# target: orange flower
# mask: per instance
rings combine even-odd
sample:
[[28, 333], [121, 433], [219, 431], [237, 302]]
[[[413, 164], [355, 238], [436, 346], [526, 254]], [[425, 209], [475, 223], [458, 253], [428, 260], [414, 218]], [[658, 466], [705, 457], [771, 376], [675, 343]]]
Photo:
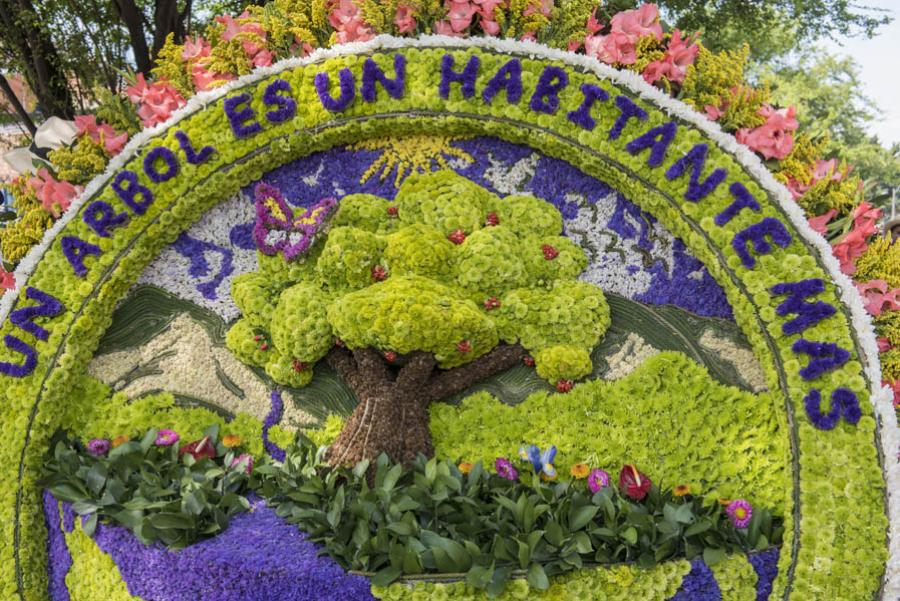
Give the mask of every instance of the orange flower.
[[115, 448], [126, 442], [130, 440], [130, 437], [126, 435], [119, 435], [112, 439], [111, 444], [111, 448]]
[[240, 436], [236, 435], [225, 435], [222, 440], [222, 444], [227, 448], [233, 448], [238, 446], [241, 444], [241, 440]]
[[570, 472], [573, 477], [577, 479], [583, 479], [587, 477], [590, 472], [590, 468], [587, 464], [583, 463], [578, 463], [571, 466]]
[[718, 498], [718, 503], [723, 506], [728, 506], [731, 502], [731, 500], [727, 498]]
[[466, 462], [462, 462], [458, 465], [458, 469], [464, 474], [468, 474], [472, 469], [474, 467], [472, 463]]
[[676, 497], [682, 497], [686, 495], [690, 494], [690, 486], [685, 484], [676, 486], [673, 490], [673, 495]]

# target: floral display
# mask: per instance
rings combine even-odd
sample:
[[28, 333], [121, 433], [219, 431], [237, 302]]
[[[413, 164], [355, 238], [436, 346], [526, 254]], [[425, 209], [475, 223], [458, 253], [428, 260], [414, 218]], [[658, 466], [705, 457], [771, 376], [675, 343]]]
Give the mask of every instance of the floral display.
[[[654, 4], [617, 13], [585, 3], [447, 1], [409, 4], [351, 0], [305, 3], [278, 0], [236, 16], [218, 16], [203, 35], [163, 47], [157, 69], [129, 80], [130, 119], [117, 120], [103, 107], [79, 120], [71, 140], [11, 185], [17, 218], [0, 235], [4, 263], [0, 307], [0, 396], [9, 433], [0, 450], [0, 535], [15, 542], [0, 549], [0, 591], [25, 597], [196, 596], [198, 590], [220, 590], [223, 599], [243, 581], [290, 595], [400, 598], [506, 594], [538, 598], [800, 598], [813, 589], [830, 598], [893, 598], [900, 589], [896, 453], [900, 445], [892, 403], [900, 378], [896, 246], [877, 237], [878, 211], [861, 201], [858, 177], [847, 164], [828, 161], [799, 125], [793, 107], [779, 107], [744, 79], [745, 52], [712, 53], [694, 33], [666, 29]], [[217, 329], [190, 312], [170, 324], [176, 337], [199, 334], [169, 352], [167, 369], [187, 346], [230, 351], [234, 364], [203, 353], [225, 402], [208, 407], [181, 382], [175, 394], [149, 354], [139, 371], [94, 378], [117, 363], [109, 357], [84, 375], [117, 307], [136, 281], [213, 312], [228, 325]], [[735, 355], [752, 351], [745, 389], [721, 384], [689, 335], [683, 353], [643, 339], [611, 320], [616, 294], [639, 306], [630, 319], [665, 324], [669, 303], [693, 313], [682, 320], [718, 319], [743, 335], [726, 341], [714, 327], [695, 337]], [[425, 373], [452, 403], [397, 403], [377, 420], [342, 413], [308, 435], [331, 446], [321, 450], [296, 445], [285, 421], [322, 393], [322, 379], [340, 377], [360, 396], [428, 387]], [[421, 497], [452, 505], [465, 487], [482, 487], [485, 514], [501, 522], [503, 547], [471, 540], [479, 552], [453, 538], [447, 522], [416, 514]], [[125, 463], [146, 457], [178, 487], [143, 490]], [[236, 536], [297, 551], [261, 569], [254, 549], [227, 537]], [[407, 515], [359, 510], [380, 496], [409, 498]], [[55, 503], [41, 495], [41, 465], [52, 446], [50, 489], [64, 504], [61, 530]], [[544, 380], [515, 399], [495, 398], [495, 391], [515, 388], [523, 371]], [[466, 582], [402, 582], [417, 573], [470, 573]], [[135, 516], [115, 494], [100, 492], [116, 481], [145, 512]], [[346, 444], [358, 427], [378, 421], [377, 441]], [[526, 527], [519, 501], [551, 507]], [[197, 426], [235, 423], [229, 444]], [[139, 375], [163, 384], [134, 394], [122, 390]], [[584, 561], [626, 563], [612, 568], [573, 570]], [[615, 353], [593, 354], [601, 339], [620, 344]], [[380, 548], [377, 519], [396, 545]], [[673, 532], [670, 546], [641, 532]], [[654, 524], [626, 515], [650, 507]], [[366, 545], [372, 554], [350, 558], [345, 550]], [[203, 499], [189, 491], [204, 470]], [[266, 502], [245, 499], [249, 481]], [[161, 583], [157, 574], [198, 574]], [[239, 487], [225, 494], [216, 487], [225, 479]], [[56, 445], [60, 430], [79, 437]], [[485, 375], [510, 380], [499, 389]]]

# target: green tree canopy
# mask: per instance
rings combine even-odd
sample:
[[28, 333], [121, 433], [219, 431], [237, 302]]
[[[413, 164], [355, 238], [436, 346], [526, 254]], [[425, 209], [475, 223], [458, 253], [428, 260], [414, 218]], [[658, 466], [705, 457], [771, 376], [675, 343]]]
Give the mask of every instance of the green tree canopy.
[[[369, 395], [381, 398], [382, 405], [403, 405], [407, 393], [419, 407], [467, 388], [477, 380], [507, 368], [530, 352], [540, 375], [552, 383], [584, 377], [592, 370], [590, 353], [610, 324], [609, 308], [599, 287], [575, 279], [588, 263], [584, 251], [562, 234], [562, 218], [555, 206], [527, 194], [501, 198], [450, 170], [408, 177], [393, 202], [371, 195], [345, 196], [326, 233], [305, 257], [288, 263], [280, 256], [260, 255], [260, 271], [235, 278], [232, 296], [244, 315], [229, 330], [227, 344], [243, 362], [262, 367], [278, 384], [301, 387], [311, 381], [313, 365], [324, 358], [348, 383], [364, 405]], [[417, 386], [406, 393], [397, 392], [410, 373], [419, 371]], [[388, 448], [349, 451], [345, 456], [358, 461]], [[369, 383], [385, 377], [385, 389], [374, 392], [354, 382]], [[341, 437], [337, 447], [356, 445], [351, 436]], [[406, 449], [411, 453], [430, 450], [430, 440], [426, 448]], [[345, 429], [355, 427], [353, 416]]]

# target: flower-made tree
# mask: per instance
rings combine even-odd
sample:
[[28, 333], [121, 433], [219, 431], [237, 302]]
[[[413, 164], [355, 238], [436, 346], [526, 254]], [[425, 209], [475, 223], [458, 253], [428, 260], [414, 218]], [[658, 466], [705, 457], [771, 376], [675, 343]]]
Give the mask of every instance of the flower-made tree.
[[592, 371], [590, 353], [610, 324], [609, 308], [599, 287], [575, 280], [588, 263], [584, 251], [562, 234], [562, 217], [554, 206], [533, 196], [515, 195], [501, 198], [450, 170], [408, 177], [392, 201], [359, 193], [344, 197], [331, 220], [325, 219], [334, 201], [324, 201], [297, 218], [276, 189], [261, 183], [257, 188], [259, 271], [237, 277], [232, 285], [233, 297], [244, 316], [229, 329], [227, 345], [243, 362], [262, 367], [279, 384], [300, 388], [312, 380], [312, 366], [323, 358], [357, 395], [359, 403], [327, 455], [331, 465], [349, 465], [385, 453], [395, 460], [409, 461], [419, 453], [433, 454], [427, 412], [429, 403], [463, 391], [478, 381], [532, 357], [539, 376], [564, 388]]

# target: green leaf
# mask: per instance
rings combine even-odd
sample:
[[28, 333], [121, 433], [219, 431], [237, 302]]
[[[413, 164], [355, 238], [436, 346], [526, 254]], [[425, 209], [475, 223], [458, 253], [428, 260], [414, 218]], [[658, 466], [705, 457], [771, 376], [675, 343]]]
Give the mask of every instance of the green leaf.
[[596, 515], [600, 508], [594, 505], [585, 505], [570, 512], [569, 517], [569, 525], [570, 531], [575, 531], [579, 530], [589, 523]]
[[549, 580], [542, 566], [537, 563], [532, 563], [528, 570], [527, 581], [531, 587], [538, 590], [545, 590], [549, 588]]
[[97, 513], [92, 513], [87, 520], [83, 523], [82, 528], [84, 532], [87, 536], [92, 537], [96, 529], [98, 521], [98, 517]]
[[693, 536], [704, 532], [710, 529], [712, 526], [711, 522], [707, 519], [704, 518], [696, 522], [687, 528], [684, 533], [684, 536], [687, 537]]
[[620, 537], [627, 542], [632, 545], [636, 545], [638, 536], [637, 531], [633, 526], [630, 526], [624, 530], [620, 533]]
[[382, 587], [386, 587], [400, 577], [402, 572], [399, 567], [389, 566], [375, 573], [371, 579], [372, 586]]
[[725, 559], [727, 555], [723, 549], [716, 549], [708, 547], [703, 550], [703, 559], [706, 564], [711, 567], [719, 563]]
[[554, 520], [550, 520], [547, 524], [544, 537], [549, 543], [555, 547], [561, 547], [564, 542], [562, 527]]
[[370, 464], [370, 460], [366, 459], [357, 463], [354, 467], [352, 472], [357, 479], [361, 478], [365, 475], [368, 470]]
[[388, 492], [392, 491], [402, 474], [403, 468], [402, 464], [397, 464], [388, 471], [381, 485], [381, 490]]
[[180, 513], [157, 513], [148, 518], [149, 523], [156, 529], [186, 529], [192, 527], [194, 523], [192, 519], [188, 516]]

